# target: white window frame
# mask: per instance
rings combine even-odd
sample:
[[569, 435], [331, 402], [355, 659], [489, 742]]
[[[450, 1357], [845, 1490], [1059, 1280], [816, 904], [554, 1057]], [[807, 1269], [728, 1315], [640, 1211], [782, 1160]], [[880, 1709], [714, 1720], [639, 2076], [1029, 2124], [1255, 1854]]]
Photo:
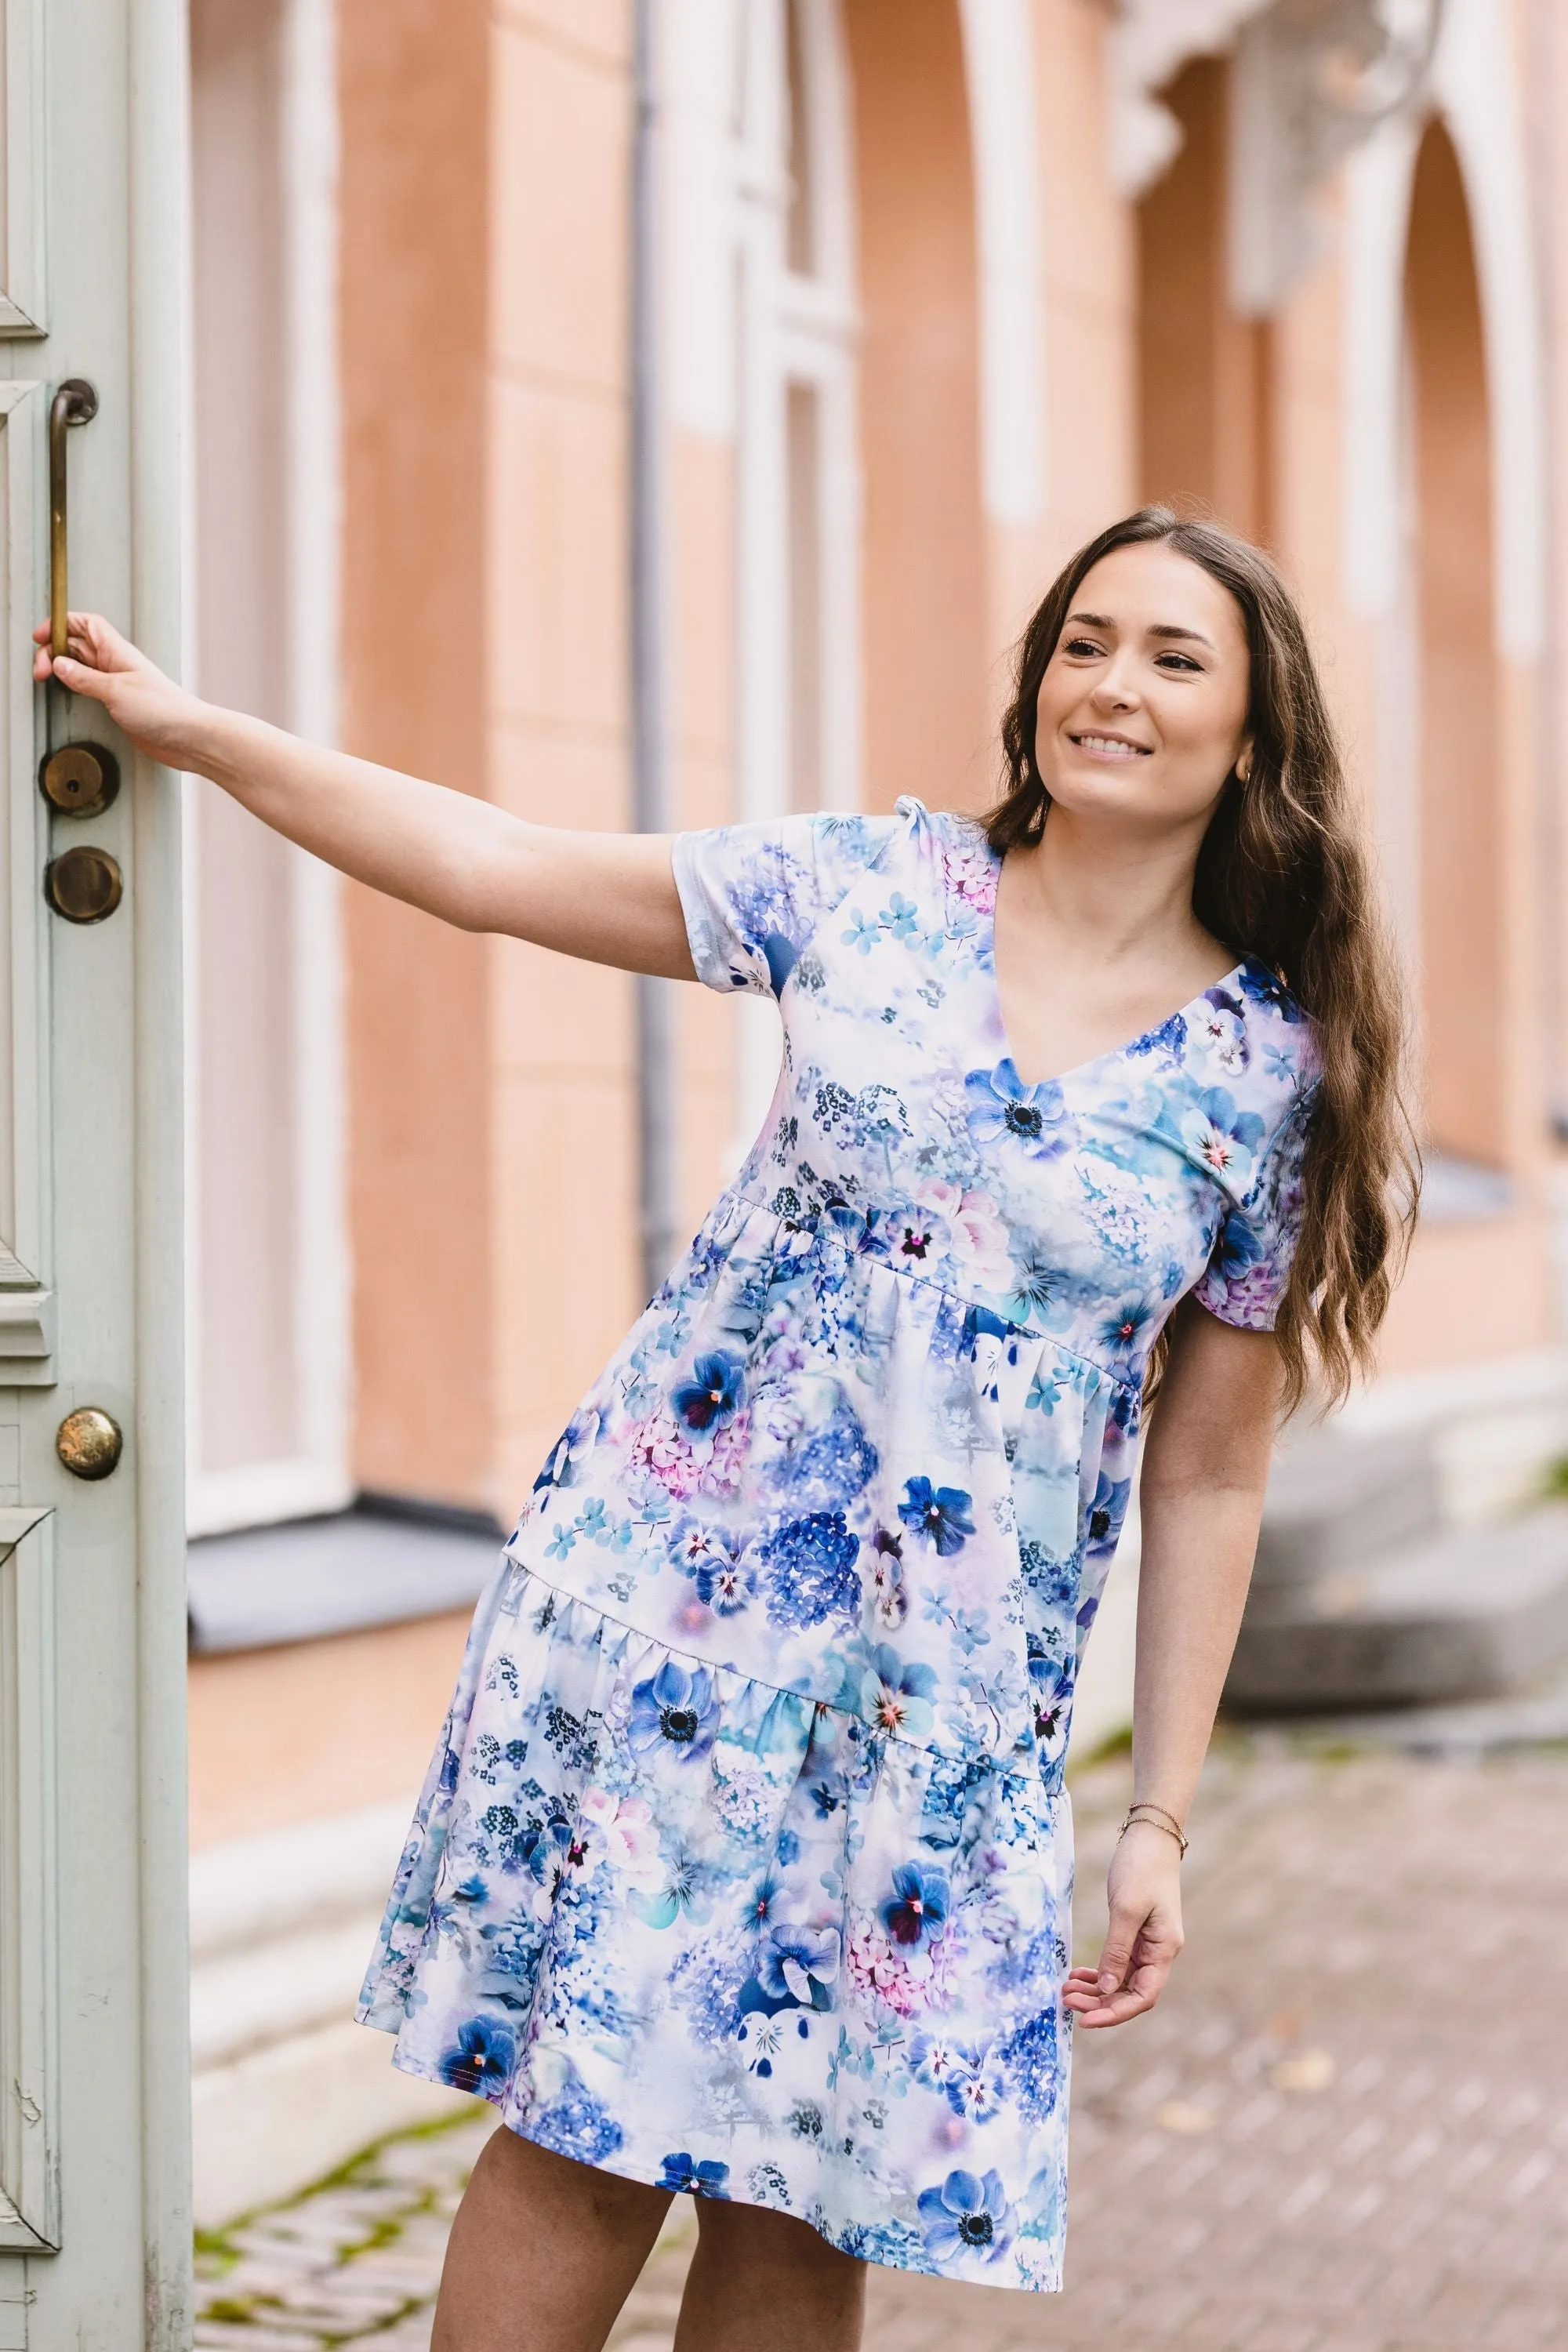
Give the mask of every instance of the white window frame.
[[[791, 269], [788, 259], [790, 106], [786, 0], [746, 0], [741, 71], [738, 190], [739, 296], [738, 539], [739, 802], [743, 818], [774, 817], [791, 807], [791, 615], [788, 413], [791, 387], [810, 387], [816, 398], [818, 771], [823, 806], [849, 811], [860, 805], [862, 761], [860, 609], [862, 500], [858, 444], [857, 246], [850, 75], [839, 0], [795, 0], [805, 102], [815, 266], [808, 274]], [[773, 1090], [780, 1055], [777, 1023], [762, 1005], [745, 1007], [738, 1118], [745, 1142], [758, 1129]]]
[[[216, 1469], [203, 1469], [200, 1321], [188, 1310], [188, 1525], [194, 1536], [340, 1509], [353, 1498], [350, 1462], [350, 1253], [346, 1214], [344, 972], [341, 879], [331, 868], [299, 850], [290, 852], [294, 1234], [291, 1348], [300, 1443], [291, 1454]], [[337, 740], [342, 490], [338, 343], [338, 123], [335, 0], [284, 0], [281, 185], [284, 219], [286, 346], [287, 637], [290, 723], [297, 732], [328, 745]], [[187, 1297], [200, 1297], [203, 1259], [199, 1182], [201, 1016], [195, 936], [201, 911], [195, 890], [187, 895]], [[198, 795], [186, 795], [186, 872], [198, 873]]]

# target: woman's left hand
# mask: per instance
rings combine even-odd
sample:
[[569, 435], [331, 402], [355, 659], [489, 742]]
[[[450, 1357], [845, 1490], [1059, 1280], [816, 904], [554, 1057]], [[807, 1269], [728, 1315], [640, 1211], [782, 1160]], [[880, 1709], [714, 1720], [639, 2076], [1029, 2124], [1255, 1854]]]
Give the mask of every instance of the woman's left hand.
[[1180, 1850], [1172, 1837], [1148, 1822], [1133, 1822], [1122, 1836], [1112, 1857], [1108, 1882], [1110, 1924], [1098, 1967], [1072, 1969], [1066, 1980], [1062, 2000], [1084, 2029], [1119, 2024], [1151, 2009], [1158, 2000], [1183, 1944], [1180, 1885]]

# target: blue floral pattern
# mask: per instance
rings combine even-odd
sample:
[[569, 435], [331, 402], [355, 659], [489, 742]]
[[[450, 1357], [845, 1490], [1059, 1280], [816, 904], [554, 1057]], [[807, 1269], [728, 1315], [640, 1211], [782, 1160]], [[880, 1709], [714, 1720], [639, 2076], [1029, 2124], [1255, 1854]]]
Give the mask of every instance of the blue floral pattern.
[[797, 818], [680, 837], [674, 858], [699, 977], [717, 989], [775, 996], [784, 1017], [784, 1059], [771, 1115], [745, 1165], [552, 1451], [478, 1617], [366, 1981], [360, 2015], [396, 2034], [399, 2065], [494, 2099], [510, 2127], [555, 2151], [655, 2184], [791, 2211], [858, 2258], [1037, 2291], [1058, 2285], [1065, 2217], [1070, 1822], [1061, 1781], [1076, 1672], [1126, 1510], [1149, 1349], [1184, 1295], [1239, 1327], [1268, 1328], [1289, 1271], [1314, 1071], [1310, 1026], [1275, 976], [1249, 961], [1147, 1034], [1042, 1084], [1025, 1083], [1003, 1030], [992, 958], [996, 860], [975, 824], [904, 802], [892, 818]]

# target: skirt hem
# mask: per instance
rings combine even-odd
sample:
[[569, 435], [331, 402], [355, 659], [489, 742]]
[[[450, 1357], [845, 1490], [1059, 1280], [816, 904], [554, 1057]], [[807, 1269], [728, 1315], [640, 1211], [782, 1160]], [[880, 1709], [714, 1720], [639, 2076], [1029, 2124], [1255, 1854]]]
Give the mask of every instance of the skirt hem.
[[[720, 2201], [780, 2213], [785, 2218], [804, 2221], [829, 2244], [868, 2264], [956, 2284], [997, 2287], [1021, 2293], [1045, 2294], [1061, 2293], [1060, 2270], [1052, 2269], [1037, 2284], [1008, 2276], [961, 2275], [882, 2254], [858, 2254], [840, 2242], [842, 2236], [853, 2236], [853, 2229], [836, 2234], [824, 2217], [795, 2213], [787, 2207], [769, 2204], [752, 2195], [729, 2192]], [[519, 2137], [556, 2156], [563, 2153], [530, 2129], [526, 2120], [516, 2120], [503, 2112], [507, 2083], [499, 2080], [493, 2092], [481, 2086], [452, 2086], [437, 2067], [416, 2061], [395, 2041], [391, 2062], [399, 2071], [414, 2078], [465, 2090], [467, 2094], [497, 2108], [502, 2126]], [[570, 2157], [563, 2159], [650, 2188], [660, 2189], [666, 2185], [642, 2169], [607, 2160]], [[397, 2036], [403, 2020], [392, 2023], [374, 2014], [373, 2005], [357, 2009], [354, 2021], [366, 2028]]]

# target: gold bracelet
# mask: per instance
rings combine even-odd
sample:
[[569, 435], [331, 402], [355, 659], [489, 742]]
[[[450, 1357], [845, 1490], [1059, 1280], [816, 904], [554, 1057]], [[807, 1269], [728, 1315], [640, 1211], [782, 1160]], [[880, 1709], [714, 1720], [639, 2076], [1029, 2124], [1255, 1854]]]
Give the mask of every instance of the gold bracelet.
[[1135, 1816], [1143, 1813], [1151, 1813], [1161, 1817], [1178, 1836], [1184, 1834], [1184, 1826], [1180, 1819], [1170, 1811], [1151, 1801], [1133, 1801], [1129, 1810], [1131, 1815]]
[[1119, 1841], [1138, 1820], [1143, 1820], [1147, 1825], [1156, 1827], [1175, 1839], [1179, 1846], [1181, 1855], [1184, 1859], [1189, 1848], [1189, 1841], [1173, 1817], [1158, 1818], [1165, 1812], [1163, 1808], [1136, 1805], [1129, 1809], [1123, 1819], [1119, 1834]]

